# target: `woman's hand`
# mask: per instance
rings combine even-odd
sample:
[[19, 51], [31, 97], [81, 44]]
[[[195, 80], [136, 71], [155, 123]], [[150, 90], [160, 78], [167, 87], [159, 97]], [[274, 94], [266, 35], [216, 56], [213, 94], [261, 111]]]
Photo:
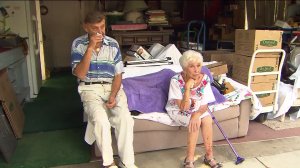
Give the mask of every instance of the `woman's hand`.
[[185, 91], [183, 97], [183, 98], [179, 104], [180, 111], [188, 111], [186, 110], [190, 109], [191, 103], [193, 102], [190, 102], [190, 89], [193, 88], [195, 81], [194, 79], [190, 78], [185, 84]]
[[195, 80], [191, 78], [186, 82], [185, 87], [185, 89], [190, 89], [194, 87], [195, 81]]
[[199, 119], [200, 115], [197, 113], [193, 113], [190, 119], [189, 126], [189, 132], [194, 132], [199, 131], [200, 125], [201, 125], [201, 121]]

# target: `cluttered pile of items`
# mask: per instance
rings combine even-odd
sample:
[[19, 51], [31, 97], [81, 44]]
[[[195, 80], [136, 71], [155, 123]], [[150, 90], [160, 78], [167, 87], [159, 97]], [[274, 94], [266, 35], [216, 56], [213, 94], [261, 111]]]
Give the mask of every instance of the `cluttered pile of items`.
[[[124, 63], [125, 67], [142, 67], [153, 66], [174, 65], [178, 65], [179, 67], [179, 59], [182, 55], [180, 51], [178, 49], [174, 44], [169, 44], [166, 46], [164, 46], [158, 43], [155, 43], [147, 49], [145, 49], [145, 47], [138, 45], [132, 45], [126, 52], [126, 56], [124, 59]], [[209, 62], [204, 62], [204, 65], [211, 71], [212, 75], [216, 77], [216, 76], [228, 73], [227, 64], [223, 62], [211, 61]], [[205, 59], [207, 57], [204, 57], [204, 61], [209, 61]], [[205, 53], [204, 56], [206, 55]]]
[[153, 66], [164, 65], [179, 64], [178, 60], [181, 55], [181, 54], [174, 44], [170, 44], [166, 46], [166, 47], [158, 43], [154, 43], [148, 50], [143, 47], [144, 46], [136, 45], [132, 45], [130, 48], [126, 53], [125, 63], [124, 61], [125, 66]]
[[[178, 72], [182, 70], [179, 64], [179, 59], [182, 55], [175, 45], [171, 44], [164, 46], [158, 43], [154, 43], [149, 49], [145, 49], [143, 46], [137, 45], [132, 45], [126, 53], [127, 56], [125, 57], [124, 62], [125, 67], [151, 67], [151, 70], [156, 71], [153, 69], [161, 69], [165, 68], [170, 69], [176, 72]], [[222, 94], [224, 94], [229, 91], [225, 85], [225, 83], [217, 80], [219, 75], [228, 73], [227, 64], [223, 62], [212, 61], [210, 62], [204, 62], [204, 64], [210, 71], [213, 77], [215, 78], [213, 84]], [[137, 72], [135, 68], [126, 68], [127, 72], [133, 69], [137, 75], [141, 75], [142, 72]], [[162, 67], [156, 67], [160, 65]], [[145, 72], [145, 69], [141, 70]], [[152, 66], [156, 66], [155, 68]], [[134, 72], [129, 72], [132, 73]]]

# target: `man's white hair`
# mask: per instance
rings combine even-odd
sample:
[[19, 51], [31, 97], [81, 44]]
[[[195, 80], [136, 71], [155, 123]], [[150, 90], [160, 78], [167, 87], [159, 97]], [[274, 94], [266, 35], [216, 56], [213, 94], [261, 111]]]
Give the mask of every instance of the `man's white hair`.
[[188, 50], [186, 51], [185, 51], [181, 57], [180, 56], [179, 62], [181, 66], [183, 69], [187, 67], [190, 62], [193, 62], [200, 63], [202, 66], [203, 62], [203, 58], [202, 54], [196, 51], [192, 50]]

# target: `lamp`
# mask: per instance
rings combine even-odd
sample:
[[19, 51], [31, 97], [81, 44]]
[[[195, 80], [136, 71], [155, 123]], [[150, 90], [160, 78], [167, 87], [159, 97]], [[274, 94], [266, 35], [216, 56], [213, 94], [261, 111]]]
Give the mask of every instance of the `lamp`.
[[127, 0], [125, 3], [123, 12], [125, 13], [125, 20], [134, 23], [143, 23], [144, 21], [143, 16], [144, 18], [142, 11], [148, 8], [144, 0]]

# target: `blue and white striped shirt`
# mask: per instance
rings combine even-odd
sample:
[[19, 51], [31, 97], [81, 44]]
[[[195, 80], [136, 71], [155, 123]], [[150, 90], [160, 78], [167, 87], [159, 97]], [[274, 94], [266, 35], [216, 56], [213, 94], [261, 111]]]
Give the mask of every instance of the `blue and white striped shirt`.
[[[103, 40], [103, 44], [98, 54], [94, 51], [93, 50], [90, 65], [88, 72], [84, 81], [89, 82], [104, 81], [109, 82], [111, 83], [115, 75], [122, 73], [124, 70], [121, 53], [117, 41], [111, 37], [105, 36]], [[77, 38], [73, 41], [71, 54], [71, 58], [72, 72], [76, 66], [82, 59], [87, 49], [89, 42], [88, 36], [87, 34]]]

